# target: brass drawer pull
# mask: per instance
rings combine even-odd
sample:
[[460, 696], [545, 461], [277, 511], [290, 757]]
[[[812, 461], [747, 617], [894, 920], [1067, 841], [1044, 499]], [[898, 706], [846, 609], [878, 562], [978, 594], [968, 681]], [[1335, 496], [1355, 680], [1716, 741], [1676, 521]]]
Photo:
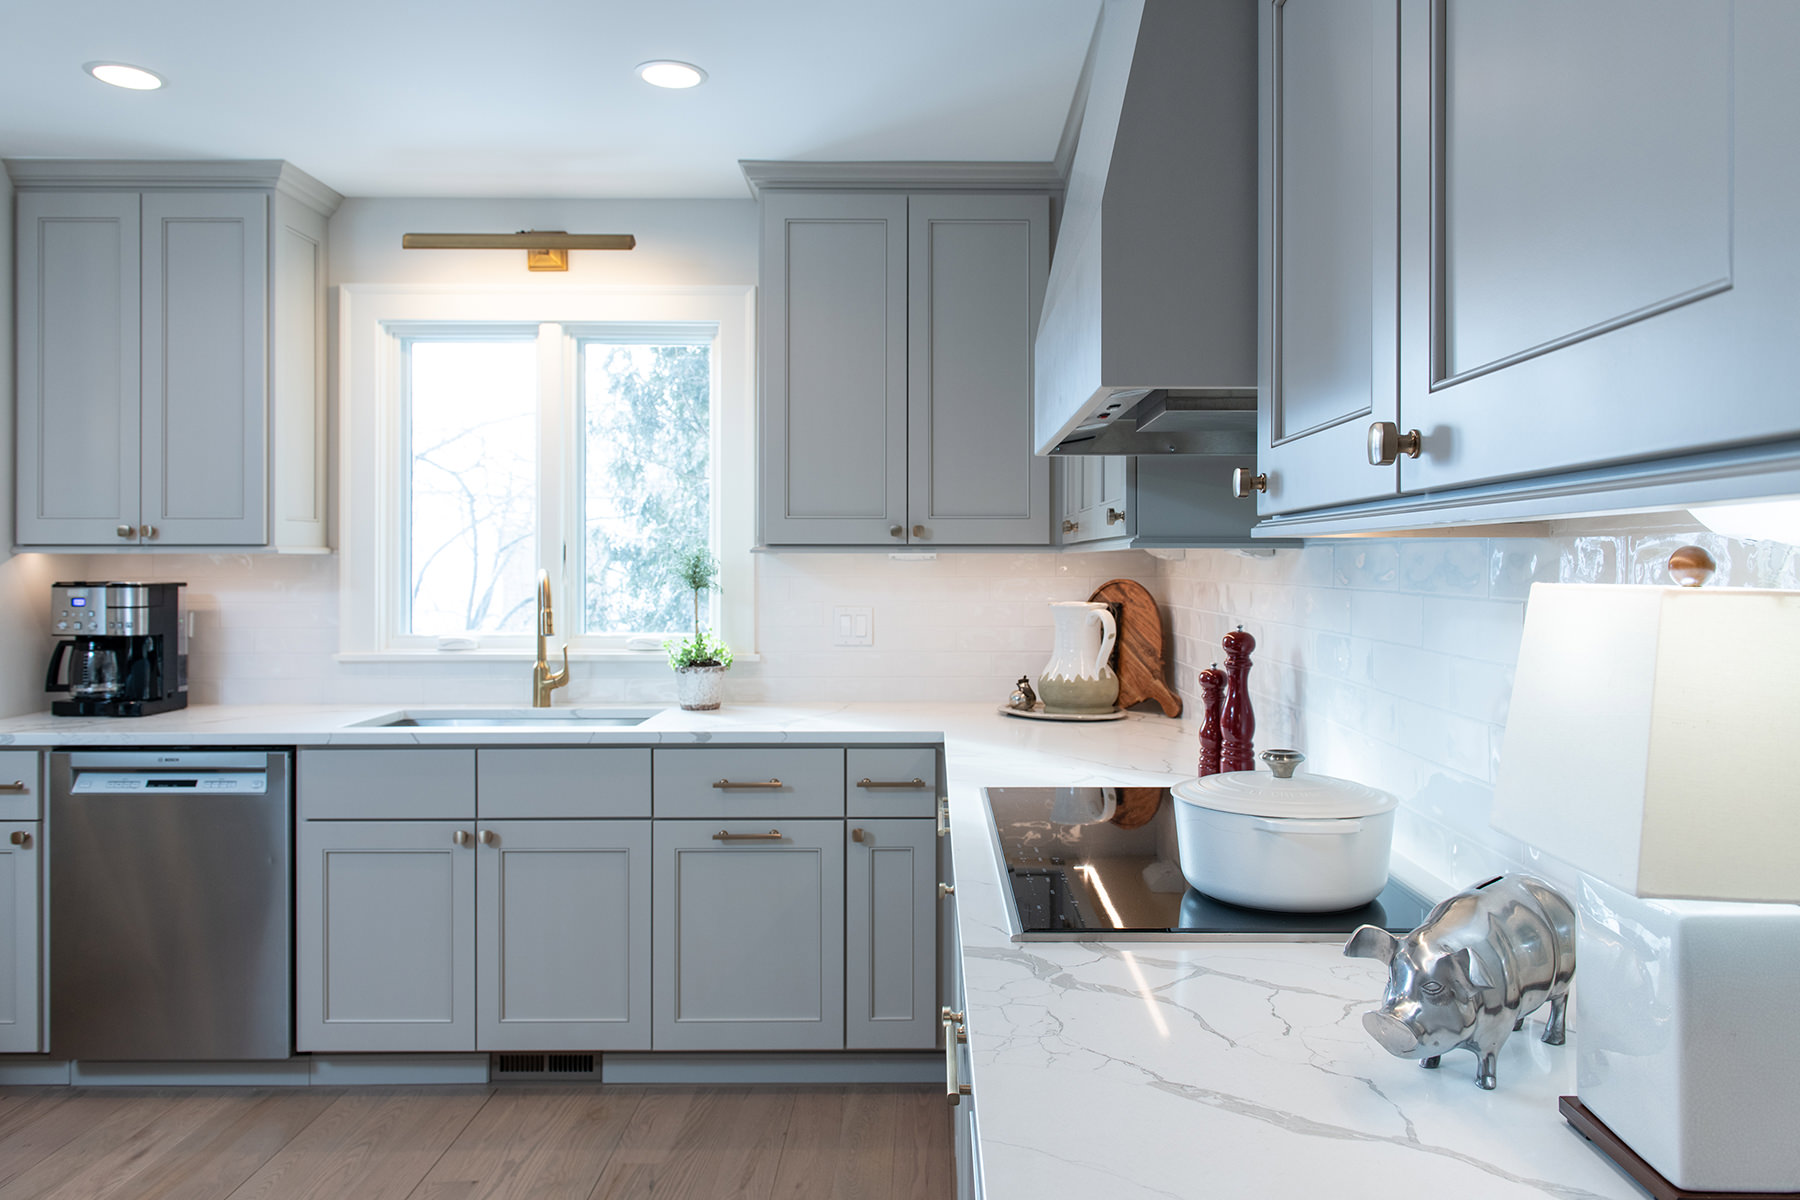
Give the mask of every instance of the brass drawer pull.
[[0, 793], [11, 794], [27, 793], [30, 789], [26, 782], [21, 780], [8, 783], [0, 783]]
[[720, 830], [712, 835], [712, 839], [722, 841], [745, 840], [780, 840], [784, 837], [778, 830], [772, 829], [766, 833], [735, 833], [725, 830]]
[[856, 787], [868, 789], [891, 788], [922, 788], [926, 786], [925, 782], [917, 777], [910, 780], [896, 781], [876, 781], [866, 777], [857, 782]]
[[948, 797], [939, 797], [937, 805], [937, 819], [936, 836], [942, 838], [950, 834], [949, 819], [949, 802]]
[[713, 783], [714, 789], [778, 789], [784, 786], [783, 782], [776, 777], [766, 781], [735, 781], [727, 779], [721, 779]]
[[960, 1012], [955, 1012], [946, 1006], [941, 1011], [946, 1051], [946, 1098], [950, 1105], [958, 1105], [962, 1096], [972, 1094], [972, 1087], [960, 1083], [957, 1047], [960, 1042], [966, 1041], [966, 1035], [960, 1027], [964, 1014]]

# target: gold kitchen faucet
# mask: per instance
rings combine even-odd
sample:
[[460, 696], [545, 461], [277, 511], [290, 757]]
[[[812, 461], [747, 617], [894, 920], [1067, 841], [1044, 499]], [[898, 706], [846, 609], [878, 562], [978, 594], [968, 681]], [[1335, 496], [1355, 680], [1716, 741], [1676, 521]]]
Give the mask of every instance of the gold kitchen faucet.
[[537, 605], [537, 640], [536, 659], [532, 671], [532, 707], [537, 708], [550, 708], [552, 692], [568, 684], [568, 648], [566, 642], [562, 646], [562, 669], [552, 673], [547, 655], [547, 638], [554, 634], [550, 581], [547, 570], [540, 570], [538, 574]]

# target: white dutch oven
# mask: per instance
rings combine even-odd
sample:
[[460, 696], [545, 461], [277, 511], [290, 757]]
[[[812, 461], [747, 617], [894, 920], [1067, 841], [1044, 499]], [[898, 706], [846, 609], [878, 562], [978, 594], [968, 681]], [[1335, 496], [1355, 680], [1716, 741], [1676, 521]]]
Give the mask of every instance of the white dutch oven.
[[1173, 789], [1180, 861], [1183, 873], [1192, 887], [1214, 898], [1248, 907], [1280, 911], [1319, 912], [1358, 907], [1374, 899], [1386, 886], [1397, 798], [1386, 792], [1329, 776], [1293, 775], [1304, 756], [1292, 750], [1270, 750], [1261, 756], [1273, 772], [1232, 772], [1184, 781]]

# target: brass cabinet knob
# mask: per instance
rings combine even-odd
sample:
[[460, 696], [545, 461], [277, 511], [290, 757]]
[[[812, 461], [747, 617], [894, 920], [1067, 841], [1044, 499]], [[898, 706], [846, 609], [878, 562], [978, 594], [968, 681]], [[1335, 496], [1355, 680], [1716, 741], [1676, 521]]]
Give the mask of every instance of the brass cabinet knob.
[[132, 538], [136, 536], [137, 532], [135, 527], [130, 525], [119, 525], [116, 529], [117, 536], [121, 538]]
[[922, 524], [913, 524], [911, 531], [913, 538], [924, 538], [927, 534], [927, 528]]
[[10, 841], [12, 845], [25, 849], [30, 849], [32, 842], [32, 836], [29, 832], [15, 830], [10, 834]]
[[889, 533], [891, 537], [899, 538], [904, 536], [904, 529], [902, 525], [894, 524], [889, 527]]
[[453, 832], [453, 840], [454, 844], [460, 847], [465, 847], [470, 844], [471, 836], [467, 830], [459, 828]]
[[155, 526], [147, 524], [140, 526], [140, 533], [143, 538], [148, 539], [154, 539], [158, 536], [158, 532]]
[[1061, 531], [1065, 534], [1073, 533], [1079, 530], [1079, 524], [1075, 521], [1066, 519], [1061, 522]]
[[955, 889], [954, 885], [947, 883], [941, 882], [937, 885], [940, 897], [947, 897], [955, 893]]
[[497, 835], [491, 830], [484, 829], [478, 832], [478, 839], [481, 844], [485, 846], [492, 846], [496, 844], [498, 840]]
[[1234, 469], [1232, 477], [1232, 494], [1238, 499], [1248, 499], [1253, 492], [1267, 493], [1267, 474], [1258, 473], [1253, 475], [1244, 467]]
[[854, 842], [863, 843], [866, 838], [865, 830], [861, 828], [853, 828], [851, 831], [851, 837]]
[[1126, 520], [1126, 516], [1125, 512], [1109, 507], [1106, 514], [1106, 522], [1109, 526]]
[[1370, 425], [1368, 435], [1368, 460], [1371, 466], [1385, 466], [1394, 464], [1401, 455], [1415, 459], [1419, 458], [1422, 452], [1422, 434], [1416, 429], [1401, 432], [1394, 422], [1377, 421]]

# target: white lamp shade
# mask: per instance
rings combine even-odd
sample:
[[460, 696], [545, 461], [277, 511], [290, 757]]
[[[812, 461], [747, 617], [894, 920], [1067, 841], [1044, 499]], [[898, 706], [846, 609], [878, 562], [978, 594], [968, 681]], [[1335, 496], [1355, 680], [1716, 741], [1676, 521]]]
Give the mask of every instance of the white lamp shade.
[[1501, 759], [1492, 823], [1496, 827], [1634, 896], [1749, 901], [1800, 901], [1800, 591], [1537, 584], [1531, 592]]

